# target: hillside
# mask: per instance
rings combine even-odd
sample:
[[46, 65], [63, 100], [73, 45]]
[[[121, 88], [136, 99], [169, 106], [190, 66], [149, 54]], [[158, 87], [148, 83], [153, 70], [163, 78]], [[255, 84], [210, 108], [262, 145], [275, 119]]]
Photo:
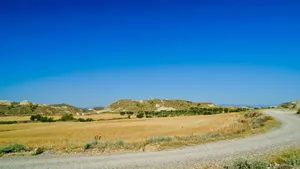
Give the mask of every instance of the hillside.
[[59, 115], [67, 113], [71, 113], [74, 114], [80, 112], [87, 112], [87, 110], [85, 109], [65, 104], [46, 105], [42, 104], [33, 104], [30, 102], [26, 100], [19, 103], [20, 102], [11, 102], [6, 100], [2, 100], [1, 102], [0, 100], [0, 116], [6, 116], [25, 115], [39, 114], [50, 115]]
[[288, 102], [286, 102], [279, 105], [278, 107], [284, 108], [295, 109], [295, 108], [298, 109], [300, 108], [300, 99], [297, 99], [299, 100], [292, 102], [294, 101]]
[[106, 111], [107, 110], [114, 112], [129, 111], [135, 112], [142, 111], [152, 111], [173, 110], [179, 110], [188, 109], [192, 107], [215, 107], [216, 105], [212, 103], [208, 102], [194, 102], [183, 100], [176, 100], [158, 99], [144, 100], [136, 101], [128, 99], [122, 99], [113, 103], [106, 107]]

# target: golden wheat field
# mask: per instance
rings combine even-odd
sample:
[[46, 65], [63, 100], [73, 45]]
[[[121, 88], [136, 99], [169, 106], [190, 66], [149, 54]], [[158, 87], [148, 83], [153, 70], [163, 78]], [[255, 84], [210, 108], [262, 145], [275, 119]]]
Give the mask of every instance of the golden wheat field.
[[103, 140], [123, 140], [127, 142], [132, 142], [145, 141], [148, 137], [157, 136], [188, 136], [196, 134], [201, 134], [205, 132], [211, 132], [225, 128], [235, 123], [240, 116], [239, 114], [231, 113], [229, 114], [208, 115], [196, 116], [185, 116], [161, 118], [139, 119], [133, 119], [106, 121], [84, 122], [66, 122], [44, 123], [27, 123], [4, 125], [0, 125], [0, 146], [16, 143], [24, 144], [29, 147], [50, 147], [55, 149], [59, 149], [71, 147], [81, 147], [84, 143], [93, 139], [95, 135], [100, 134]]

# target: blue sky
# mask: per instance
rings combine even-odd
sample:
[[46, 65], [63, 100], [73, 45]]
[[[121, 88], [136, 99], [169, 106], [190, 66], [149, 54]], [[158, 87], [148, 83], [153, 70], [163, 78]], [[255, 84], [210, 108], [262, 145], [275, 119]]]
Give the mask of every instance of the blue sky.
[[0, 99], [6, 99], [16, 101], [27, 99], [37, 103], [67, 103], [85, 107], [101, 105], [105, 106], [114, 101], [121, 98], [144, 99], [155, 97], [173, 99], [186, 99], [194, 101], [210, 101], [220, 104], [275, 104], [285, 101], [294, 100], [300, 97], [300, 2], [294, 1], [162, 1], [62, 1], [49, 0], [39, 1], [26, 0], [20, 1], [0, 1], [0, 54], [1, 60], [0, 73]]

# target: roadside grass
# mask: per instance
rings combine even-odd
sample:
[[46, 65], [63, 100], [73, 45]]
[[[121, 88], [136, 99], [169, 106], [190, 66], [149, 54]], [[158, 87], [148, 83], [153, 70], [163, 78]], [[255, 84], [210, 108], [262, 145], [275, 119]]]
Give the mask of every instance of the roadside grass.
[[14, 153], [19, 152], [26, 151], [27, 149], [27, 147], [21, 144], [10, 144], [10, 145], [2, 147], [0, 147], [0, 154]]
[[[79, 152], [102, 153], [125, 152], [148, 151], [156, 151], [209, 142], [213, 141], [243, 137], [254, 134], [264, 132], [275, 126], [280, 124], [271, 117], [266, 116], [256, 112], [257, 113], [237, 113], [202, 116], [188, 116], [161, 118], [141, 119], [112, 121], [108, 122], [100, 122], [82, 123], [78, 126], [71, 122], [59, 122], [54, 124], [44, 123], [35, 123], [30, 125], [24, 124], [14, 124], [15, 126], [0, 128], [0, 146], [4, 142], [8, 143], [13, 142], [19, 142], [28, 146], [31, 150], [38, 147], [50, 147], [56, 152], [60, 152], [75, 153]], [[94, 135], [100, 129], [104, 135]], [[95, 137], [89, 141], [86, 141], [86, 138], [92, 138]]]
[[268, 161], [272, 164], [276, 164], [274, 163], [280, 164], [284, 164], [297, 167], [300, 167], [300, 147], [298, 147], [296, 148], [288, 149], [271, 155], [268, 157]]
[[296, 147], [290, 148], [274, 153], [268, 154], [262, 156], [251, 158], [240, 158], [233, 161], [229, 165], [225, 165], [222, 167], [215, 167], [213, 168], [234, 169], [286, 169], [299, 168], [300, 166], [300, 146]]

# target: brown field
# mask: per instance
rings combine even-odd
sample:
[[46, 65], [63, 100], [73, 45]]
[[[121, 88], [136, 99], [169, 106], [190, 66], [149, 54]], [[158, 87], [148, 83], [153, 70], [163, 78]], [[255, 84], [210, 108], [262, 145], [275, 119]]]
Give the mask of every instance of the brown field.
[[[235, 126], [235, 124], [239, 124], [237, 121], [242, 115], [234, 113], [228, 114], [209, 115], [195, 116], [186, 116], [161, 118], [139, 119], [129, 119], [109, 121], [83, 122], [67, 122], [45, 123], [28, 123], [5, 125], [0, 125], [0, 146], [2, 146], [14, 143], [20, 143], [32, 148], [37, 147], [51, 147], [55, 149], [60, 149], [72, 147], [82, 147], [84, 143], [93, 139], [95, 135], [99, 134], [102, 136], [102, 140], [123, 140], [126, 142], [134, 142], [145, 141], [148, 137], [157, 136], [188, 136], [217, 131], [222, 131], [226, 132], [226, 129], [230, 126]], [[90, 117], [96, 119], [122, 117], [118, 114], [101, 114], [103, 115], [87, 116], [83, 117]], [[4, 121], [3, 118], [9, 119], [11, 117], [1, 117], [0, 121]], [[236, 126], [236, 131], [240, 126]], [[26, 117], [17, 117], [21, 119]]]
[[[73, 117], [78, 118], [93, 118], [94, 120], [105, 119], [122, 118], [126, 118], [126, 116], [121, 116], [120, 114], [116, 113], [105, 113], [101, 114], [90, 115], [82, 116], [78, 116], [76, 115]], [[0, 121], [23, 121], [30, 120], [30, 116], [7, 116], [3, 117], [0, 117]], [[62, 116], [47, 116], [50, 117], [54, 117], [54, 119], [58, 119]]]

